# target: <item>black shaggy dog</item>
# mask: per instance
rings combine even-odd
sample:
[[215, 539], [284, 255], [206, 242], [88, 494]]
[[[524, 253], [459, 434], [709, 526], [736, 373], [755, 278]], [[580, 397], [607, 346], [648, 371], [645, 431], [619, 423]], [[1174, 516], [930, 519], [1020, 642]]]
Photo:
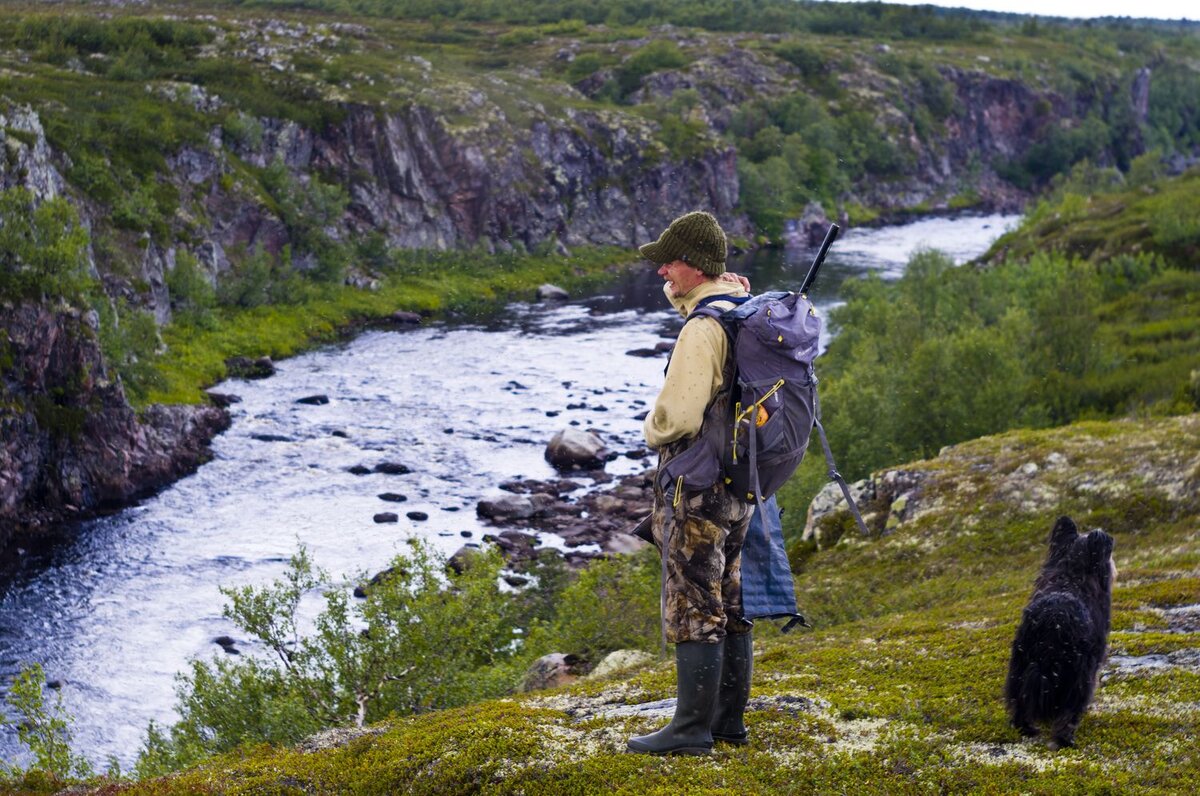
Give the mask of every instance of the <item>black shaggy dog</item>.
[[1025, 737], [1038, 735], [1037, 723], [1049, 724], [1052, 734], [1051, 749], [1072, 746], [1075, 732], [1093, 696], [1100, 666], [1105, 658], [1110, 621], [1112, 584], [1116, 574], [1112, 559], [1114, 539], [1102, 530], [1080, 535], [1074, 522], [1065, 516], [1058, 519], [1050, 535], [1049, 552], [1013, 642], [1005, 695], [1012, 723]]

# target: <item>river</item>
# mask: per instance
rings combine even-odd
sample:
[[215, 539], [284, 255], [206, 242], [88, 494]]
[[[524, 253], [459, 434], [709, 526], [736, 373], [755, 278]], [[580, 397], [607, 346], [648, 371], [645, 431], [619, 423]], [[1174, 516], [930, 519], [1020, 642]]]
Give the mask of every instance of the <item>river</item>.
[[[220, 587], [267, 583], [282, 574], [289, 556], [303, 543], [319, 567], [339, 575], [378, 571], [412, 537], [421, 537], [447, 555], [490, 530], [474, 514], [479, 499], [501, 494], [496, 485], [512, 478], [549, 478], [554, 474], [542, 456], [551, 435], [570, 426], [595, 429], [618, 452], [640, 446], [640, 418], [660, 383], [664, 360], [625, 354], [674, 336], [679, 324], [661, 296], [661, 282], [649, 267], [627, 275], [602, 293], [563, 303], [514, 304], [487, 321], [458, 320], [399, 331], [376, 331], [278, 363], [278, 374], [262, 381], [227, 381], [214, 388], [243, 398], [232, 407], [233, 427], [213, 441], [214, 460], [157, 495], [118, 513], [61, 529], [42, 549], [24, 551], [0, 604], [0, 680], [6, 687], [23, 663], [42, 663], [74, 720], [74, 748], [102, 767], [111, 756], [127, 768], [137, 756], [148, 721], [174, 722], [174, 679], [190, 659], [224, 655], [215, 638], [233, 635], [243, 650], [252, 650], [222, 614]], [[914, 249], [936, 246], [962, 262], [983, 252], [1017, 216], [931, 218], [900, 226], [849, 231], [837, 242], [811, 295], [821, 312], [837, 303], [840, 283], [873, 272], [897, 278]], [[811, 254], [770, 251], [740, 257], [733, 267], [751, 276], [756, 290], [794, 286], [803, 279]], [[0, 729], [0, 752], [9, 762], [27, 762], [10, 724]], [[354, 475], [350, 467], [403, 463], [411, 473]], [[621, 475], [645, 467], [645, 463], [618, 457], [607, 469]], [[330, 397], [326, 405], [298, 404], [296, 399], [316, 394]], [[376, 512], [398, 512], [399, 523], [375, 523]], [[405, 502], [384, 502], [380, 493], [404, 494]]]

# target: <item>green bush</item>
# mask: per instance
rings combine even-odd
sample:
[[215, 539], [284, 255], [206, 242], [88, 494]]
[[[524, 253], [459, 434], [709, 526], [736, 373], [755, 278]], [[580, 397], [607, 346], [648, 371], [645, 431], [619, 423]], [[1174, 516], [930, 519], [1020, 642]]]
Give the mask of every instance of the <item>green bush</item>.
[[163, 386], [164, 381], [156, 366], [161, 344], [157, 323], [151, 313], [131, 306], [122, 299], [111, 301], [106, 297], [95, 299], [93, 306], [97, 311], [100, 320], [99, 339], [106, 366], [110, 375], [121, 381], [130, 400], [136, 402], [141, 400], [150, 392]]
[[19, 187], [0, 192], [0, 299], [13, 300], [63, 299], [73, 303], [80, 303], [98, 287], [89, 274], [86, 255], [88, 236], [74, 209], [64, 198], [54, 198], [36, 205], [32, 193], [27, 189]]
[[943, 446], [1017, 427], [1059, 425], [1083, 417], [1109, 417], [1153, 404], [1163, 411], [1178, 411], [1196, 348], [1188, 295], [1196, 276], [1171, 269], [1160, 256], [1126, 255], [1095, 264], [1056, 254], [1037, 254], [1028, 260], [985, 268], [957, 267], [936, 251], [916, 254], [903, 277], [892, 285], [875, 278], [847, 283], [847, 303], [831, 312], [831, 326], [837, 334], [820, 368], [824, 420], [844, 474], [856, 479], [879, 467], [933, 455]]
[[656, 549], [649, 546], [637, 554], [593, 561], [577, 578], [564, 589], [556, 601], [556, 614], [552, 621], [538, 627], [530, 634], [527, 654], [534, 656], [556, 651], [574, 653], [595, 664], [607, 653], [620, 649], [630, 648], [652, 651], [657, 649], [661, 641], [659, 592], [661, 565]]
[[622, 100], [639, 88], [644, 77], [656, 71], [679, 68], [688, 64], [691, 60], [673, 41], [655, 40], [639, 48], [616, 69], [616, 79], [619, 96]]
[[[265, 587], [222, 588], [228, 602], [224, 612], [266, 655], [245, 654], [236, 660], [194, 661], [178, 686], [180, 721], [167, 730], [152, 725], [136, 768], [139, 776], [155, 775], [248, 742], [295, 742], [322, 728], [377, 721], [390, 714], [402, 715], [450, 707], [505, 693], [518, 678], [509, 664], [516, 659], [514, 601], [498, 588], [502, 559], [494, 549], [467, 559], [460, 574], [446, 568], [446, 561], [414, 542], [407, 554], [396, 556], [385, 576], [369, 587], [365, 600], [356, 600], [314, 567], [303, 547], [293, 558], [284, 577]], [[324, 604], [309, 633], [302, 633], [299, 615], [304, 598], [317, 595]]]
[[[9, 705], [21, 718], [15, 721], [7, 716], [2, 717], [4, 723], [16, 724], [18, 740], [32, 752], [34, 759], [32, 768], [61, 780], [90, 777], [94, 773], [87, 760], [74, 754], [70, 749], [72, 720], [63, 710], [61, 693], [57, 694], [54, 705], [47, 705], [45, 694], [45, 672], [39, 663], [22, 668], [10, 687], [6, 698]], [[13, 779], [23, 773], [19, 768], [7, 763], [0, 763], [0, 775]]]

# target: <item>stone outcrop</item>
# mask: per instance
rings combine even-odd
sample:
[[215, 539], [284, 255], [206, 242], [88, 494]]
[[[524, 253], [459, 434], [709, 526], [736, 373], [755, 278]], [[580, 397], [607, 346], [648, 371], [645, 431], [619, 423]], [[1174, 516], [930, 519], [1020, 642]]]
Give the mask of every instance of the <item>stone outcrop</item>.
[[229, 425], [229, 414], [217, 407], [185, 406], [151, 406], [139, 416], [130, 408], [120, 383], [108, 380], [98, 343], [95, 315], [67, 307], [27, 303], [0, 307], [0, 438], [0, 547], [16, 533], [136, 499], [175, 481], [207, 459], [210, 439]]

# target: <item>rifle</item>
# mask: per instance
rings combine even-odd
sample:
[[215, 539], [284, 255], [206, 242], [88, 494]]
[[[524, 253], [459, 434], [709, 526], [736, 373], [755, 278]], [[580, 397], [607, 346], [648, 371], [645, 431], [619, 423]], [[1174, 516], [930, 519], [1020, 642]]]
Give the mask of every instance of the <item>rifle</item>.
[[832, 222], [821, 245], [800, 288], [799, 293], [805, 296], [815, 280], [819, 269], [823, 262], [829, 249], [837, 237], [840, 230], [839, 225]]

